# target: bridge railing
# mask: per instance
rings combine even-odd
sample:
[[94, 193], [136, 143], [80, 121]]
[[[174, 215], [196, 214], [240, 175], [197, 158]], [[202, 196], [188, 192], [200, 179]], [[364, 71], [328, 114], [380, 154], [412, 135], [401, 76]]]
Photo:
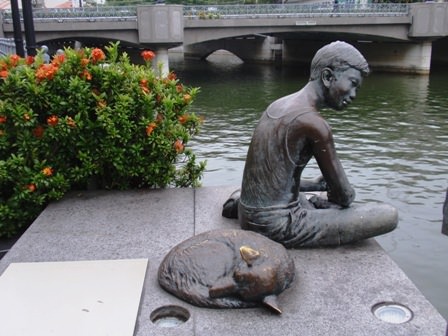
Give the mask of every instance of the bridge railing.
[[16, 52], [16, 47], [15, 42], [13, 38], [0, 38], [0, 55], [6, 55], [15, 54]]
[[239, 18], [237, 17], [246, 18], [251, 17], [255, 18], [270, 17], [313, 17], [333, 15], [334, 16], [407, 16], [409, 12], [409, 5], [404, 3], [366, 3], [368, 4], [342, 3], [336, 4], [332, 1], [326, 2], [307, 4], [266, 4], [244, 5], [230, 5], [184, 6], [184, 16], [190, 19], [194, 19]]
[[[320, 2], [322, 3], [304, 4], [266, 4], [244, 5], [207, 5], [183, 6], [184, 17], [188, 19], [249, 18], [278, 17], [315, 17], [332, 15], [335, 16], [407, 16], [409, 12], [409, 5], [402, 3], [379, 3], [357, 4], [348, 2], [336, 4], [333, 2]], [[97, 7], [89, 7], [62, 9], [35, 9], [33, 12], [33, 18], [37, 21], [74, 21], [85, 20], [89, 21], [98, 20], [137, 20], [137, 6], [128, 6], [124, 7], [118, 6], [113, 7], [109, 6], [99, 6]], [[10, 10], [2, 10], [3, 22], [12, 23], [12, 15]]]
[[[86, 7], [62, 9], [56, 8], [34, 9], [33, 12], [33, 17], [36, 21], [71, 20], [80, 20], [99, 19], [118, 20], [129, 19], [136, 20], [137, 16], [137, 6], [99, 6], [97, 7]], [[12, 22], [12, 14], [10, 10], [5, 10], [3, 13], [3, 18], [4, 22]]]

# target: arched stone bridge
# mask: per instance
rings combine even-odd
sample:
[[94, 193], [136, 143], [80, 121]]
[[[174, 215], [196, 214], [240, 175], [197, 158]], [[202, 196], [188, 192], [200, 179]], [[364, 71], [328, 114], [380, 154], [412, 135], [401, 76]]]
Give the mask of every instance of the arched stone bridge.
[[[378, 4], [346, 5], [335, 6], [331, 3], [318, 3], [309, 5], [289, 4], [279, 5], [197, 6], [162, 5], [127, 7], [101, 7], [92, 9], [50, 10], [34, 11], [35, 41], [40, 44], [65, 44], [69, 41], [78, 41], [88, 44], [97, 44], [120, 40], [122, 44], [135, 47], [155, 49], [164, 56], [168, 48], [183, 45], [185, 56], [202, 58], [219, 49], [227, 49], [245, 61], [270, 62], [276, 61], [300, 63], [307, 63], [317, 48], [331, 40], [341, 39], [355, 44], [366, 56], [372, 67], [387, 70], [428, 73], [430, 68], [433, 42], [438, 43], [436, 50], [441, 49], [440, 58], [446, 57], [448, 26], [448, 3]], [[13, 37], [13, 25], [10, 13], [2, 11], [0, 37]]]

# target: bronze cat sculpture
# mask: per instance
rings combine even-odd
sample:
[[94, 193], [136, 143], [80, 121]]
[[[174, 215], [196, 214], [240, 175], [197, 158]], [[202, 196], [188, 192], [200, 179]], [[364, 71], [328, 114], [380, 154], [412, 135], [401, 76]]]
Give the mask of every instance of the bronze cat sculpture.
[[179, 298], [196, 306], [214, 308], [246, 308], [255, 307], [263, 304], [277, 313], [281, 313], [277, 300], [277, 296], [291, 285], [295, 276], [295, 268], [293, 260], [283, 246], [257, 233], [249, 231], [228, 229], [208, 231], [186, 240], [176, 246], [167, 254], [159, 267], [158, 274], [158, 281], [162, 288]]

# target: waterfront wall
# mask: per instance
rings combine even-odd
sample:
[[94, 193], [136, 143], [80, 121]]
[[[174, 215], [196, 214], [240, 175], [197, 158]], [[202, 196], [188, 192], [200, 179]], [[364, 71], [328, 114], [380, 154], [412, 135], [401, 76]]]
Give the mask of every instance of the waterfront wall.
[[430, 41], [426, 42], [414, 43], [376, 43], [360, 44], [359, 49], [366, 57], [372, 69], [377, 71], [394, 72], [421, 74], [430, 74], [432, 44]]

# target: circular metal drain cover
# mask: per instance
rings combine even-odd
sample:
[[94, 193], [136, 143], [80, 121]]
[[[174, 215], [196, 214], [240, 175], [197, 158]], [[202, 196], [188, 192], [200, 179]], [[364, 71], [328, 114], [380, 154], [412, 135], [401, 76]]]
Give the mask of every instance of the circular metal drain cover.
[[413, 318], [413, 314], [411, 310], [405, 306], [399, 303], [391, 302], [382, 302], [373, 306], [372, 309], [373, 314], [379, 319], [385, 322], [393, 324], [399, 324], [404, 323], [409, 321]]
[[170, 305], [166, 306], [163, 306], [156, 309], [152, 312], [150, 318], [153, 323], [160, 327], [169, 328], [176, 327], [186, 322], [190, 318], [190, 314], [188, 310], [179, 306]]

